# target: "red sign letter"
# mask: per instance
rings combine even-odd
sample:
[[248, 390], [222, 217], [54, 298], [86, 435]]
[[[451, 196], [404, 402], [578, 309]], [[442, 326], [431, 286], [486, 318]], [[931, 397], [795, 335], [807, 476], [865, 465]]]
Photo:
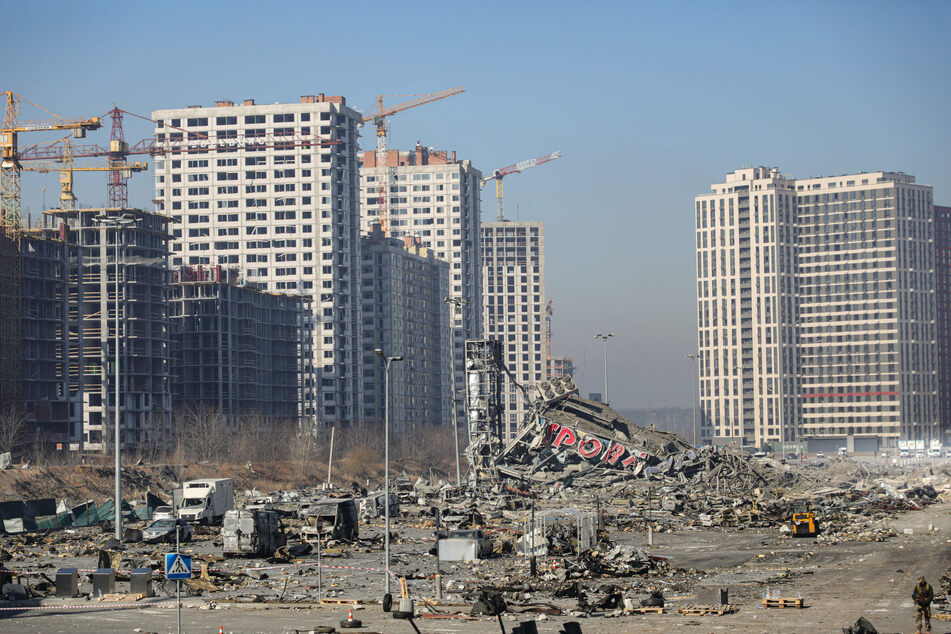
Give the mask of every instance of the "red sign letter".
[[618, 444], [609, 448], [604, 457], [604, 460], [608, 463], [612, 465], [616, 464], [619, 459], [625, 454], [626, 450], [623, 445]]
[[563, 444], [567, 447], [573, 446], [577, 439], [577, 437], [571, 429], [566, 426], [563, 426], [557, 435], [553, 443], [552, 442], [554, 448], [559, 448]]
[[577, 451], [584, 458], [592, 458], [598, 455], [602, 451], [603, 447], [602, 443], [597, 438], [589, 437], [579, 443]]

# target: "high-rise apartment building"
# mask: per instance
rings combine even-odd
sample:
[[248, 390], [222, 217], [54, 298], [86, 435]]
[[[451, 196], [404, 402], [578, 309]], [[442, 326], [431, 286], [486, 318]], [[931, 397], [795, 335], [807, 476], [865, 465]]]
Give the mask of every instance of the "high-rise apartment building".
[[[456, 390], [461, 391], [464, 379], [464, 343], [466, 339], [482, 337], [483, 320], [481, 243], [481, 172], [473, 167], [469, 160], [458, 160], [455, 152], [443, 152], [417, 145], [412, 152], [388, 151], [386, 166], [378, 166], [375, 151], [364, 151], [361, 172], [361, 202], [363, 231], [369, 232], [372, 224], [379, 223], [379, 181], [385, 168], [390, 191], [386, 214], [387, 235], [392, 237], [411, 236], [433, 252], [436, 258], [449, 263], [449, 278], [448, 296], [458, 302], [449, 315], [454, 329], [452, 343]], [[457, 402], [460, 422], [464, 405], [460, 398]]]
[[312, 383], [312, 377], [305, 376], [304, 368], [310, 365], [312, 334], [304, 329], [311, 321], [311, 296], [280, 294], [259, 290], [252, 284], [238, 284], [238, 270], [213, 265], [192, 267], [184, 266], [174, 271], [170, 307], [172, 391], [175, 405], [187, 403], [212, 407], [234, 425], [240, 417], [253, 415], [300, 422], [315, 405], [305, 401], [304, 387]]
[[305, 403], [316, 399], [318, 410], [306, 413], [323, 422], [352, 422], [359, 413], [359, 314], [360, 229], [357, 127], [363, 116], [346, 106], [345, 98], [320, 95], [301, 97], [300, 103], [260, 105], [246, 99], [241, 105], [219, 100], [214, 107], [193, 107], [155, 111], [157, 142], [164, 154], [156, 162], [156, 195], [158, 209], [178, 221], [173, 230], [172, 266], [219, 265], [240, 267], [243, 277], [263, 290], [306, 295], [313, 299], [313, 362], [305, 371], [316, 376], [316, 386], [305, 385], [317, 395], [304, 394]]
[[361, 418], [367, 421], [382, 421], [385, 413], [385, 366], [375, 350], [380, 349], [388, 356], [402, 356], [402, 361], [393, 363], [390, 370], [390, 422], [394, 431], [420, 425], [445, 424], [450, 415], [449, 386], [449, 306], [444, 300], [448, 293], [449, 264], [434, 257], [432, 250], [421, 245], [420, 240], [407, 235], [400, 238], [386, 238], [379, 225], [374, 225], [369, 235], [363, 238], [361, 284], [363, 368], [361, 378], [363, 400]]
[[741, 441], [757, 445], [779, 441], [807, 440], [813, 449], [875, 450], [879, 445], [893, 446], [897, 440], [937, 438], [933, 223], [931, 187], [916, 184], [913, 177], [900, 173], [878, 172], [805, 179], [782, 176], [774, 167], [738, 169], [696, 199], [697, 292], [701, 430], [704, 441]]
[[935, 287], [936, 309], [936, 336], [938, 363], [938, 392], [940, 425], [945, 445], [951, 444], [951, 372], [951, 207], [934, 205], [935, 246]]
[[485, 338], [501, 341], [503, 346], [503, 361], [509, 373], [502, 387], [502, 402], [504, 409], [501, 436], [510, 437], [524, 418], [527, 408], [521, 392], [512, 379], [523, 387], [546, 379], [545, 304], [546, 297], [545, 280], [544, 224], [537, 221], [503, 221], [482, 223], [482, 246]]

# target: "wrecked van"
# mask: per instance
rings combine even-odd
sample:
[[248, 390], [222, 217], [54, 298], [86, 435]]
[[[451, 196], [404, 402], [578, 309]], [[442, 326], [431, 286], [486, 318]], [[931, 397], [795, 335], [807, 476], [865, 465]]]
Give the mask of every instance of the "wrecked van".
[[347, 541], [354, 541], [358, 536], [358, 516], [356, 503], [353, 498], [323, 498], [312, 503], [307, 510], [301, 532], [301, 538], [308, 542], [315, 541], [322, 534], [330, 534], [336, 539]]

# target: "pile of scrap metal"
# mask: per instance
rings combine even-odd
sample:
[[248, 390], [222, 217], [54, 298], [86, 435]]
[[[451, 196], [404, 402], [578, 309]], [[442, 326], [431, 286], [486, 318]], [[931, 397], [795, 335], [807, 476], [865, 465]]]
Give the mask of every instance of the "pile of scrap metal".
[[649, 427], [639, 427], [605, 404], [578, 397], [572, 383], [572, 390], [552, 398], [539, 397], [535, 401], [525, 423], [514, 439], [499, 452], [492, 465], [495, 474], [503, 478], [540, 483], [580, 484], [589, 478], [601, 486], [632, 480], [648, 479], [671, 484], [699, 481], [720, 492], [748, 492], [761, 485], [793, 485], [798, 477], [778, 461], [751, 460], [749, 455], [733, 446], [694, 448], [674, 434]]

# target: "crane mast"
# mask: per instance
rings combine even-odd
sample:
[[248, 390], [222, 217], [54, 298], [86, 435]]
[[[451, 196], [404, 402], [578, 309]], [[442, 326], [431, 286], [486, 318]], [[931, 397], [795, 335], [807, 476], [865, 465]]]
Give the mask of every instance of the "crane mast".
[[422, 96], [416, 99], [405, 102], [389, 108], [384, 108], [383, 103], [384, 95], [379, 95], [376, 102], [377, 108], [376, 113], [363, 117], [363, 123], [372, 122], [376, 127], [377, 144], [376, 153], [376, 163], [379, 170], [378, 177], [378, 219], [384, 235], [388, 234], [388, 215], [390, 169], [387, 165], [387, 117], [402, 111], [446, 98], [464, 92], [464, 88], [460, 86], [454, 88]]

